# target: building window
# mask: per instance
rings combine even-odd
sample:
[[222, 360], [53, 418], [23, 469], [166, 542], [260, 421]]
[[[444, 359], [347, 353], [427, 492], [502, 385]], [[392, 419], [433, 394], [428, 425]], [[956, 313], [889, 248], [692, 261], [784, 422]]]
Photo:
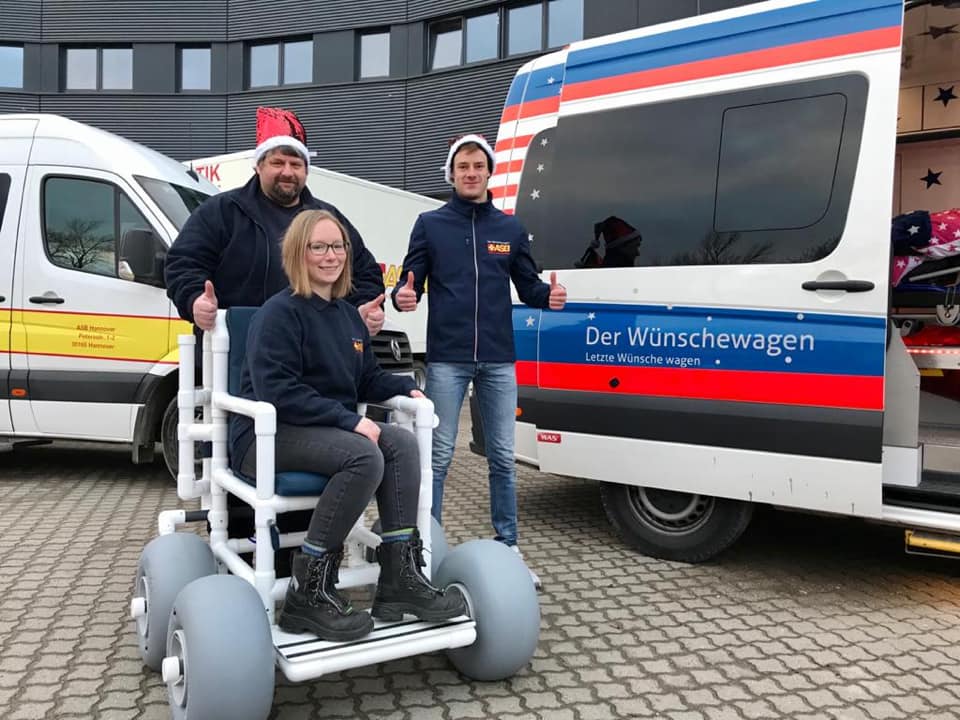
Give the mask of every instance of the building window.
[[548, 0], [547, 7], [548, 30], [547, 34], [548, 42], [548, 47], [557, 47], [565, 45], [583, 38], [583, 0]]
[[359, 77], [363, 79], [389, 76], [390, 70], [390, 32], [384, 32], [364, 33], [360, 37], [359, 53], [360, 57], [359, 70]]
[[249, 47], [249, 84], [250, 88], [305, 83], [313, 82], [313, 49], [312, 40], [298, 40], [255, 45]]
[[0, 87], [5, 88], [23, 88], [23, 48], [18, 46], [0, 46]]
[[499, 53], [499, 32], [500, 22], [498, 12], [466, 18], [466, 62], [469, 63], [498, 58]]
[[67, 48], [66, 53], [66, 90], [130, 90], [133, 86], [133, 48]]
[[211, 87], [211, 49], [207, 47], [196, 47], [194, 48], [181, 48], [179, 56], [179, 89], [183, 91], [209, 91]]
[[436, 23], [430, 26], [430, 70], [436, 70], [461, 64], [462, 60], [462, 20], [458, 18]]
[[543, 49], [543, 3], [534, 4], [511, 7], [507, 9], [507, 54], [512, 55], [533, 52]]

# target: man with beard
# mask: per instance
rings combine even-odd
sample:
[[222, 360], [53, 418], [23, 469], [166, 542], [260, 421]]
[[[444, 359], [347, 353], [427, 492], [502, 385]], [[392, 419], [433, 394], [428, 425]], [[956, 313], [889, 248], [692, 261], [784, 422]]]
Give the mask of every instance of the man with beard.
[[260, 306], [272, 295], [287, 287], [288, 282], [281, 265], [280, 242], [290, 222], [303, 209], [329, 210], [347, 229], [350, 236], [354, 289], [346, 299], [357, 307], [371, 335], [380, 332], [384, 321], [382, 271], [352, 224], [333, 206], [314, 197], [306, 187], [309, 153], [303, 141], [290, 135], [276, 135], [261, 141], [255, 152], [255, 173], [244, 186], [218, 194], [204, 202], [188, 219], [167, 255], [165, 276], [168, 297], [174, 302], [181, 317], [202, 330], [212, 330], [218, 309], [234, 306]]

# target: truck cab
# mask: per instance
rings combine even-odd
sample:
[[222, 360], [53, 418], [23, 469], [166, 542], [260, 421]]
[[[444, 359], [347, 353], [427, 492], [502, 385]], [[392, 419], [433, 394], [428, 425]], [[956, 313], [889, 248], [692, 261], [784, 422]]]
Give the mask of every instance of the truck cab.
[[755, 504], [853, 516], [908, 528], [908, 543], [919, 548], [960, 548], [954, 537], [960, 530], [960, 395], [949, 381], [930, 382], [960, 369], [956, 349], [913, 338], [926, 326], [957, 323], [953, 282], [929, 288], [926, 299], [896, 292], [891, 225], [914, 237], [908, 211], [926, 210], [926, 243], [899, 243], [925, 262], [941, 257], [929, 240], [960, 201], [960, 181], [948, 186], [960, 135], [960, 101], [953, 105], [956, 46], [931, 30], [960, 23], [960, 10], [935, 2], [863, 0], [771, 1], [580, 42], [520, 68], [508, 93], [496, 143], [497, 171], [490, 183], [496, 204], [526, 224], [534, 256], [545, 272], [556, 271], [570, 299], [561, 313], [514, 306], [519, 391], [517, 456], [549, 473], [599, 480], [607, 516], [626, 541], [649, 555], [684, 561], [707, 560], [729, 546], [746, 528]]
[[116, 135], [51, 114], [13, 114], [0, 116], [0, 437], [9, 443], [71, 439], [131, 444], [134, 462], [151, 462], [165, 411], [175, 402], [178, 334], [190, 331], [190, 325], [180, 320], [165, 294], [163, 274], [165, 253], [192, 210], [217, 189], [172, 159]]

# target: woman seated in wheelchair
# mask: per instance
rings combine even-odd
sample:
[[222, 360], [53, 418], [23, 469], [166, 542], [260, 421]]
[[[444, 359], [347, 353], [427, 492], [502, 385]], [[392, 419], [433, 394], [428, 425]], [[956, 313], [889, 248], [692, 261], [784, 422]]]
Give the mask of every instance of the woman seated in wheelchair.
[[[428, 622], [450, 619], [466, 612], [460, 592], [434, 589], [422, 573], [422, 545], [416, 526], [420, 476], [419, 452], [414, 434], [397, 426], [375, 422], [357, 413], [358, 402], [379, 402], [396, 395], [422, 396], [412, 379], [380, 370], [371, 349], [369, 334], [356, 308], [343, 299], [351, 290], [350, 244], [344, 226], [330, 212], [313, 210], [297, 214], [282, 241], [282, 262], [291, 287], [270, 298], [251, 320], [240, 389], [244, 397], [273, 404], [277, 414], [275, 472], [298, 471], [315, 473], [329, 477], [315, 508], [300, 552], [294, 555], [292, 575], [278, 623], [287, 632], [308, 632], [328, 641], [356, 640], [371, 631], [374, 623], [369, 613], [356, 610], [336, 589], [345, 538], [375, 494], [383, 531], [378, 554], [381, 570], [371, 615], [386, 620], [400, 620], [405, 612]], [[230, 439], [232, 469], [255, 477], [256, 463], [252, 420], [232, 415]]]

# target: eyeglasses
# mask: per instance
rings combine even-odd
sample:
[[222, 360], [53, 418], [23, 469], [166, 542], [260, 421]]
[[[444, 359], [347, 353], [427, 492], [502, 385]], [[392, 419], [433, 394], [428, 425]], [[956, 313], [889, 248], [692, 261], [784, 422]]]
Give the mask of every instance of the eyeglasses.
[[330, 244], [324, 243], [311, 243], [306, 246], [312, 255], [321, 256], [325, 256], [331, 249], [335, 255], [342, 255], [346, 253], [347, 246], [343, 242]]

